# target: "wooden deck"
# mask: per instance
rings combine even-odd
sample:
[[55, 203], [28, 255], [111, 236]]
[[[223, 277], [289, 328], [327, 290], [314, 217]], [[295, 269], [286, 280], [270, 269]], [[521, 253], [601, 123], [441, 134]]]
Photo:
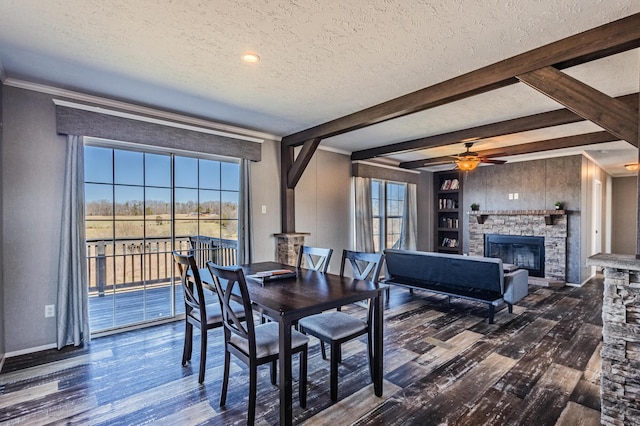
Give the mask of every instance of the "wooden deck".
[[[168, 283], [155, 285], [145, 290], [138, 288], [126, 290], [119, 290], [115, 295], [107, 293], [103, 296], [93, 295], [89, 296], [89, 306], [90, 328], [93, 333], [143, 322], [171, 318], [173, 314], [171, 307], [171, 287]], [[184, 303], [182, 287], [178, 285], [175, 292], [176, 304], [176, 314], [184, 313]], [[216, 294], [210, 293], [211, 301], [215, 300]]]
[[[385, 385], [383, 398], [374, 397], [367, 366], [366, 338], [345, 345], [339, 372], [339, 402], [332, 404], [329, 395], [329, 363], [321, 358], [318, 342], [312, 339], [309, 356], [308, 408], [302, 410], [295, 399], [293, 406], [295, 423], [309, 425], [367, 425], [374, 424], [397, 425], [599, 425], [599, 392], [602, 280], [596, 278], [581, 288], [566, 287], [558, 289], [531, 286], [531, 294], [515, 306], [513, 315], [504, 310], [496, 313], [496, 324], [489, 325], [486, 320], [487, 306], [460, 300], [447, 304], [447, 298], [420, 291], [410, 294], [407, 290], [394, 288], [385, 311]], [[248, 388], [248, 371], [240, 361], [233, 364], [226, 407], [219, 407], [222, 369], [221, 329], [210, 331], [206, 378], [203, 386], [197, 383], [199, 355], [195, 349], [191, 365], [181, 366], [184, 323], [176, 322], [94, 339], [86, 347], [52, 350], [8, 359], [0, 378], [0, 423], [15, 424], [184, 424], [245, 425]], [[268, 369], [267, 365], [259, 370], [258, 397], [256, 425], [274, 425], [278, 424], [278, 390], [270, 384]], [[351, 304], [344, 310], [355, 315], [364, 315], [365, 309]]]

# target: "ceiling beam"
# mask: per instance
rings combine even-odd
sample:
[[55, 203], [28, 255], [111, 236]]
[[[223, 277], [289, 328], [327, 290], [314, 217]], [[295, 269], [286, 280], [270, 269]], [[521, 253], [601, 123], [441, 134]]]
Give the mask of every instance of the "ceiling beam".
[[[616, 141], [620, 139], [607, 131], [599, 131], [590, 133], [552, 139], [481, 151], [476, 152], [481, 157], [503, 157], [541, 152], [566, 148], [570, 148], [608, 142]], [[401, 162], [398, 167], [408, 169], [415, 169], [440, 164], [453, 163], [453, 156], [443, 156], [420, 160]]]
[[288, 178], [287, 180], [288, 188], [293, 189], [297, 184], [299, 180], [314, 154], [321, 140], [319, 137], [305, 142], [301, 150], [288, 173]]
[[[369, 159], [394, 153], [411, 151], [459, 143], [465, 140], [472, 140], [489, 138], [524, 132], [549, 127], [584, 121], [584, 118], [566, 109], [560, 109], [490, 124], [412, 140], [359, 151], [354, 151], [351, 156], [352, 161]], [[615, 99], [632, 108], [637, 108], [639, 93], [619, 97]]]
[[545, 67], [516, 77], [527, 85], [553, 99], [580, 116], [600, 126], [611, 133], [637, 147], [638, 141], [638, 111], [633, 107], [629, 107], [623, 103], [607, 95], [552, 67]]
[[548, 66], [554, 66], [561, 69], [632, 49], [640, 46], [640, 14], [635, 14], [624, 18], [555, 42], [434, 85], [296, 133], [282, 138], [282, 144], [289, 146], [298, 146], [311, 139], [318, 138], [323, 139], [455, 101], [512, 84], [518, 81], [515, 77]]

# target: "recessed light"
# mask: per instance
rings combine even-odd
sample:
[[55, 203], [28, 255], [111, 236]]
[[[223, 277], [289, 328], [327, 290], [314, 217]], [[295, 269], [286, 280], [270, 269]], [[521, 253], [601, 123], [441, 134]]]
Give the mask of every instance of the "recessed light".
[[242, 55], [242, 60], [248, 63], [256, 63], [260, 61], [260, 57], [257, 54], [253, 53], [246, 53]]

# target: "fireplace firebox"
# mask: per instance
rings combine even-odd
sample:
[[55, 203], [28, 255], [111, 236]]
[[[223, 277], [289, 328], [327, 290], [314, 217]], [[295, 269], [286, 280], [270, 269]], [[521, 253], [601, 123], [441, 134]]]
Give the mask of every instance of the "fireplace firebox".
[[522, 236], [491, 234], [485, 234], [485, 240], [484, 253], [485, 257], [501, 258], [504, 263], [508, 263], [516, 265], [519, 269], [527, 269], [530, 276], [541, 277], [545, 277], [545, 254], [544, 237], [532, 236]]

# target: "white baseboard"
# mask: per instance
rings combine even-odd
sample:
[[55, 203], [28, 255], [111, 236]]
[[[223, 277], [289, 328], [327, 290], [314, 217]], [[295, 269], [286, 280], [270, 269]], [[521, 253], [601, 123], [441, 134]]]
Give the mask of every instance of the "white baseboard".
[[25, 349], [6, 353], [5, 356], [7, 358], [28, 354], [45, 350], [57, 348], [57, 346], [54, 342], [50, 344]]

